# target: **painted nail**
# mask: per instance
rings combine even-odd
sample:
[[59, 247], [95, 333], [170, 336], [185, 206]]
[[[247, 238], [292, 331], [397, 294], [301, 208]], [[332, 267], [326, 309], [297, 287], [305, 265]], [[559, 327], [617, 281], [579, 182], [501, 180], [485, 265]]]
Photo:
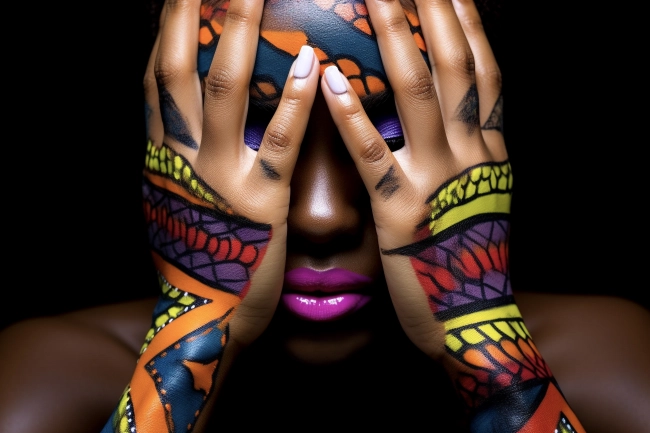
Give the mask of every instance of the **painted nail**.
[[313, 63], [314, 49], [309, 46], [305, 45], [301, 47], [299, 54], [297, 58], [293, 76], [296, 78], [304, 78], [308, 76], [311, 70]]
[[342, 75], [336, 66], [330, 66], [325, 69], [325, 78], [331, 91], [336, 94], [342, 94], [347, 92], [347, 88]]

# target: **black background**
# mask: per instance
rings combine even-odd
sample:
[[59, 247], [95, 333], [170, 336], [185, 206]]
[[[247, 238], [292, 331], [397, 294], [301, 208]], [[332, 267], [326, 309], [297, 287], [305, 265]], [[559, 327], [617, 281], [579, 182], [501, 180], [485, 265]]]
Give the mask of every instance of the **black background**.
[[[157, 295], [157, 290], [147, 248], [140, 204], [140, 178], [145, 146], [142, 77], [153, 38], [149, 23], [148, 5], [140, 1], [124, 6], [96, 2], [84, 7], [57, 5], [57, 11], [40, 10], [8, 46], [4, 101], [9, 120], [5, 124], [5, 201], [3, 207], [5, 240], [2, 326], [22, 318], [68, 311], [87, 306]], [[627, 165], [633, 143], [612, 139], [619, 131], [604, 100], [602, 86], [585, 85], [585, 77], [593, 71], [593, 57], [584, 51], [584, 41], [572, 31], [572, 18], [529, 5], [509, 4], [497, 26], [488, 28], [503, 73], [505, 106], [505, 137], [516, 180], [512, 211], [511, 268], [515, 290], [620, 296], [650, 307], [644, 296], [642, 222], [635, 211], [642, 187], [632, 179]]]

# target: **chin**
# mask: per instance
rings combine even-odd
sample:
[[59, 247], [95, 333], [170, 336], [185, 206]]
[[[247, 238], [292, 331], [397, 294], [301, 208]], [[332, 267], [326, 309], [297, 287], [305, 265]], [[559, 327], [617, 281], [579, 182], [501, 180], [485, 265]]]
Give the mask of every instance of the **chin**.
[[361, 357], [373, 347], [384, 347], [386, 337], [391, 339], [402, 332], [391, 303], [387, 296], [376, 296], [364, 307], [343, 318], [329, 321], [311, 321], [296, 317], [284, 308], [279, 307], [268, 331], [266, 341], [278, 350], [282, 350], [285, 356], [301, 364], [316, 366], [345, 363], [345, 361]]
[[301, 363], [311, 365], [326, 365], [340, 363], [345, 361], [358, 354], [365, 348], [369, 346], [373, 338], [372, 332], [368, 330], [355, 330], [357, 331], [339, 332], [322, 335], [307, 336], [305, 335], [288, 337], [284, 342], [284, 349], [289, 356]]

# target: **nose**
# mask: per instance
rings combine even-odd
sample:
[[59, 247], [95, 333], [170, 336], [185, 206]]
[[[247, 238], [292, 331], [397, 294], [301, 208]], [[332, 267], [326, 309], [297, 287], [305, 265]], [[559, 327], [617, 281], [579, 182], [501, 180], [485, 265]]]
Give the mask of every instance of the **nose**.
[[325, 257], [343, 250], [352, 250], [362, 242], [364, 221], [369, 216], [369, 201], [361, 179], [340, 137], [323, 98], [319, 92], [311, 112], [309, 123], [294, 172], [291, 185], [291, 200], [288, 221], [288, 251], [305, 253], [313, 257]]

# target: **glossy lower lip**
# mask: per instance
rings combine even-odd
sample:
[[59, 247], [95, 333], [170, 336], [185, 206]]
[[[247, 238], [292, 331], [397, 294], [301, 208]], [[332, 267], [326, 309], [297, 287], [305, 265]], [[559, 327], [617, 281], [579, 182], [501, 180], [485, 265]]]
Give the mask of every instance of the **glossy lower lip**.
[[285, 273], [284, 292], [281, 298], [284, 307], [296, 316], [305, 320], [314, 321], [329, 321], [341, 318], [361, 308], [369, 302], [371, 296], [364, 293], [365, 289], [372, 282], [371, 278], [345, 269], [336, 268], [323, 271], [319, 271], [307, 268], [298, 268]]
[[287, 293], [282, 295], [282, 303], [291, 313], [303, 319], [313, 321], [329, 321], [341, 318], [363, 307], [370, 300], [370, 296], [358, 293], [344, 293], [332, 295], [320, 296], [306, 295], [294, 293]]

